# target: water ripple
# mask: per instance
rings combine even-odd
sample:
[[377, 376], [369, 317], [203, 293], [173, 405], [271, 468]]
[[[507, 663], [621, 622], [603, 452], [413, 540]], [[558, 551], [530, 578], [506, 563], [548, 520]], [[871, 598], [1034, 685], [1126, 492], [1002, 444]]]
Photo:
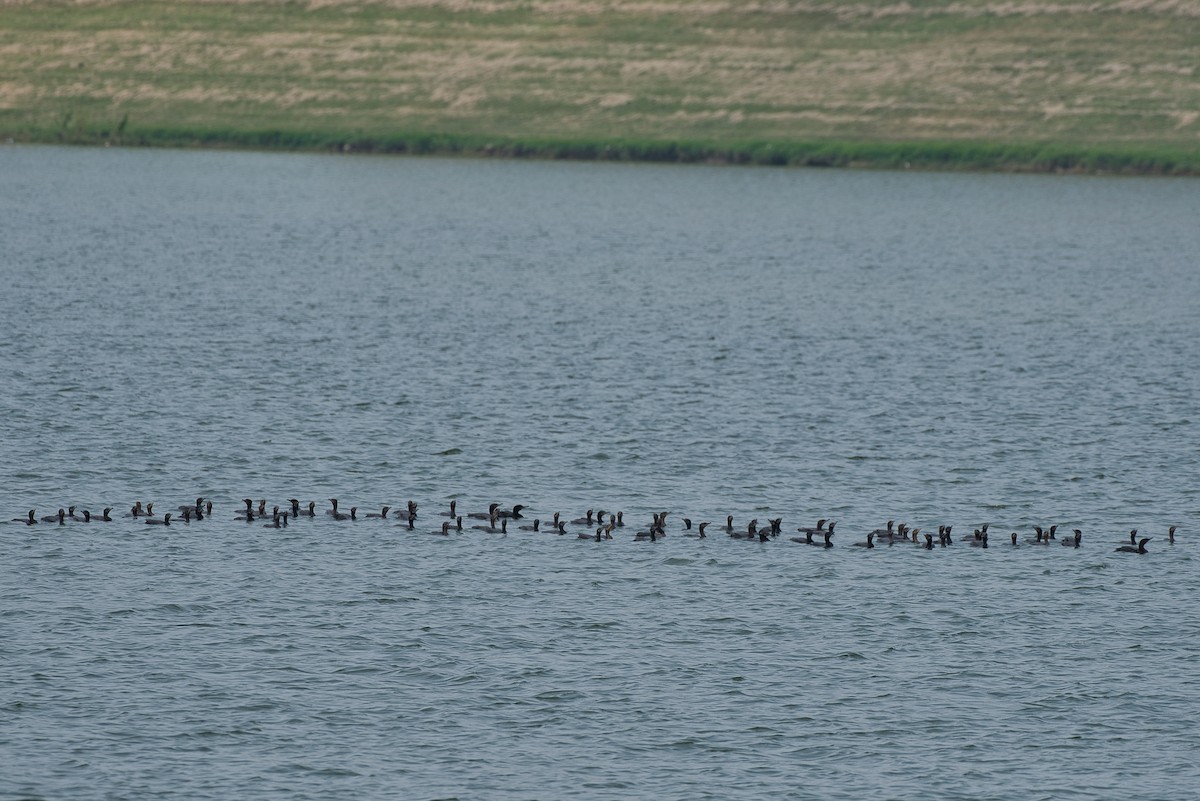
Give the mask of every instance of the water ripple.
[[[1191, 182], [661, 168], [0, 147], [0, 172], [22, 192], [3, 198], [6, 304], [0, 323], [0, 397], [6, 451], [0, 474], [8, 506], [0, 521], [0, 798], [625, 798], [1190, 798], [1200, 780], [1193, 756], [1198, 625], [1189, 614], [1197, 583], [1190, 539], [1200, 523], [1200, 459], [1188, 434], [1198, 414], [1200, 198]], [[537, 517], [622, 508], [630, 525], [605, 544], [534, 534], [427, 536], [450, 499], [475, 512], [492, 500], [525, 503]], [[422, 503], [416, 532], [370, 520], [348, 528], [322, 516], [278, 531], [231, 520], [243, 498], [336, 497], [365, 509]], [[936, 550], [844, 547], [889, 518], [968, 531], [990, 519], [1004, 546]], [[770, 543], [682, 537], [682, 515], [697, 521], [784, 516], [786, 536]], [[215, 519], [160, 531], [120, 517], [137, 496], [167, 510], [201, 494], [218, 502]], [[119, 509], [113, 524], [26, 527], [9, 519], [66, 506]], [[1131, 527], [1159, 533], [1172, 523], [1189, 533], [1173, 548], [1158, 534], [1144, 559], [1111, 553]], [[1051, 521], [1086, 532], [1081, 550], [1028, 546], [1024, 534]], [[813, 550], [785, 540], [820, 517], [839, 519], [837, 548]], [[664, 541], [634, 544], [630, 534], [664, 508], [673, 512]]]

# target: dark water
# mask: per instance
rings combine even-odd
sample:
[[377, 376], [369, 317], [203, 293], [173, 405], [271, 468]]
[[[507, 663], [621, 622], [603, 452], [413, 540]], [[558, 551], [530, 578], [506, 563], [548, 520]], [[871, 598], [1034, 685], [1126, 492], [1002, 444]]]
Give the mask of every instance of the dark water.
[[[0, 147], [0, 519], [113, 505], [116, 522], [97, 526], [0, 523], [0, 798], [950, 798], [1191, 798], [1200, 776], [1196, 763], [1200, 584], [1193, 541], [1200, 523], [1197, 423], [1200, 419], [1200, 184], [1188, 181], [750, 170]], [[635, 544], [627, 527], [605, 544], [540, 534], [426, 536], [449, 498], [473, 512], [493, 501], [529, 504], [529, 516], [621, 509], [634, 525], [670, 509], [665, 541]], [[281, 532], [232, 520], [245, 497], [377, 507], [421, 503], [416, 532], [379, 521], [300, 520]], [[847, 547], [890, 518], [961, 533], [990, 521], [993, 548]], [[769, 543], [680, 537], [680, 518], [721, 521], [783, 516], [787, 535]], [[216, 503], [214, 520], [163, 529], [119, 517], [139, 498], [167, 511], [202, 494]], [[1006, 546], [1008, 533], [1051, 523], [1085, 532], [1082, 548]], [[829, 551], [786, 541], [821, 516], [839, 520]], [[1112, 552], [1133, 527], [1154, 538], [1145, 557]]]

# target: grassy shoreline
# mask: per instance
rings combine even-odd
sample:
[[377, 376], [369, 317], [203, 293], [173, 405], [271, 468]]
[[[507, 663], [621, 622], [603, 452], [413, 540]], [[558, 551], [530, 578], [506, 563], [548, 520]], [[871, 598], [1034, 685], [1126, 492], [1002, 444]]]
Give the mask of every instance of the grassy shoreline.
[[66, 131], [9, 132], [8, 139], [19, 143], [160, 148], [189, 148], [427, 156], [791, 167], [1116, 175], [1200, 177], [1200, 152], [1162, 148], [1082, 148], [1053, 144], [945, 142], [750, 141], [738, 142], [646, 140], [589, 140], [551, 137], [516, 138], [420, 133], [368, 136], [280, 130], [200, 130], [165, 128], [143, 129], [100, 126]]
[[1100, 0], [1092, 5], [1016, 4], [994, 0], [862, 0], [780, 0], [771, 3], [679, 0], [0, 0], [0, 140], [91, 145], [235, 148], [657, 162], [1200, 176], [1200, 0]]

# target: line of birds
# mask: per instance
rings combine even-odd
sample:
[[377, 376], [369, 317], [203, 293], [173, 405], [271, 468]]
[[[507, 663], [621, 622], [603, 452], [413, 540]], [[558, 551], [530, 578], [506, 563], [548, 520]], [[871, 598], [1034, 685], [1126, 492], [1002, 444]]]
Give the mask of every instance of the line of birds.
[[[586, 516], [565, 521], [557, 511], [549, 520], [536, 519], [516, 526], [518, 531], [551, 532], [564, 537], [568, 525], [585, 527], [576, 538], [598, 541], [613, 539], [614, 530], [626, 527], [623, 512], [587, 509]], [[296, 498], [288, 499], [286, 509], [276, 505], [268, 513], [266, 500], [244, 499], [245, 508], [236, 512], [235, 519], [250, 523], [261, 521], [268, 528], [285, 528], [291, 520], [317, 517], [315, 500], [304, 505]], [[932, 551], [934, 534], [889, 519], [884, 527], [867, 532], [866, 539], [851, 546], [870, 549], [910, 544]], [[212, 517], [213, 501], [198, 496], [194, 504], [177, 506], [178, 515], [171, 511], [158, 517], [151, 503], [136, 502], [125, 516], [149, 525], [170, 526], [173, 516], [187, 524]], [[524, 504], [504, 508], [498, 503], [490, 503], [488, 511], [465, 514], [466, 519], [488, 521], [470, 526], [470, 530], [507, 534], [509, 521], [523, 520]], [[737, 540], [768, 542], [783, 534], [782, 517], [767, 520], [763, 527], [754, 518], [743, 528], [734, 528], [733, 515], [728, 515], [724, 526], [715, 529]], [[831, 549], [837, 521], [821, 519], [814, 526], [795, 529], [801, 536], [789, 537], [791, 542]], [[112, 523], [112, 507], [106, 507], [98, 517], [86, 509], [77, 513], [75, 505], [41, 518], [39, 522], [64, 526], [67, 522], [90, 523]], [[1036, 536], [1024, 538], [1025, 544], [1047, 546], [1054, 541], [1065, 547], [1080, 548], [1083, 536], [1080, 529], [1072, 529], [1072, 536], [1057, 539], [1057, 525], [1032, 527]], [[384, 505], [379, 512], [364, 513], [363, 519], [395, 520], [414, 531], [419, 505], [410, 499], [403, 511]], [[653, 513], [649, 526], [633, 534], [634, 541], [656, 541], [667, 536], [667, 511]], [[457, 512], [457, 501], [451, 499], [448, 510], [438, 515], [449, 518], [429, 534], [447, 536], [453, 531], [464, 531], [464, 517]], [[1139, 537], [1135, 528], [1129, 533], [1129, 542], [1117, 546], [1115, 552], [1145, 554], [1152, 537]], [[338, 499], [332, 498], [324, 514], [338, 521], [359, 521], [358, 507], [350, 507], [349, 512], [340, 511]], [[985, 523], [962, 540], [968, 547], [989, 548], [989, 524]], [[712, 523], [706, 520], [693, 527], [693, 520], [683, 517], [681, 533], [686, 537], [705, 538]], [[951, 525], [938, 525], [938, 547], [954, 545]], [[25, 516], [12, 521], [35, 526], [39, 521], [34, 508]], [[1009, 547], [1022, 545], [1016, 531], [1010, 532]], [[1168, 543], [1174, 544], [1177, 525], [1168, 527]]]

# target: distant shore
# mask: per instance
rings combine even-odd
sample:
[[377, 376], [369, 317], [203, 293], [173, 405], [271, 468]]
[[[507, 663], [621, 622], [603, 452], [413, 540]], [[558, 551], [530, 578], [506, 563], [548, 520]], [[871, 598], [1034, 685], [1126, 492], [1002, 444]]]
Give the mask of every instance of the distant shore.
[[118, 135], [103, 129], [62, 135], [48, 134], [8, 138], [12, 143], [245, 150], [588, 161], [826, 168], [1148, 176], [1200, 176], [1200, 153], [1142, 149], [1078, 149], [1060, 145], [983, 144], [956, 142], [811, 142], [591, 141], [548, 138], [530, 139], [422, 134], [364, 137], [280, 131], [201, 131], [173, 130], [129, 131]]
[[1194, 45], [1200, 35], [1200, 0], [1024, 5], [985, 0], [929, 0], [925, 2], [793, 0], [769, 3], [679, 0], [472, 0], [318, 0], [286, 3], [275, 0], [10, 0], [0, 3], [0, 141], [132, 146], [234, 148], [497, 157], [862, 168], [1200, 176], [1200, 82]]

